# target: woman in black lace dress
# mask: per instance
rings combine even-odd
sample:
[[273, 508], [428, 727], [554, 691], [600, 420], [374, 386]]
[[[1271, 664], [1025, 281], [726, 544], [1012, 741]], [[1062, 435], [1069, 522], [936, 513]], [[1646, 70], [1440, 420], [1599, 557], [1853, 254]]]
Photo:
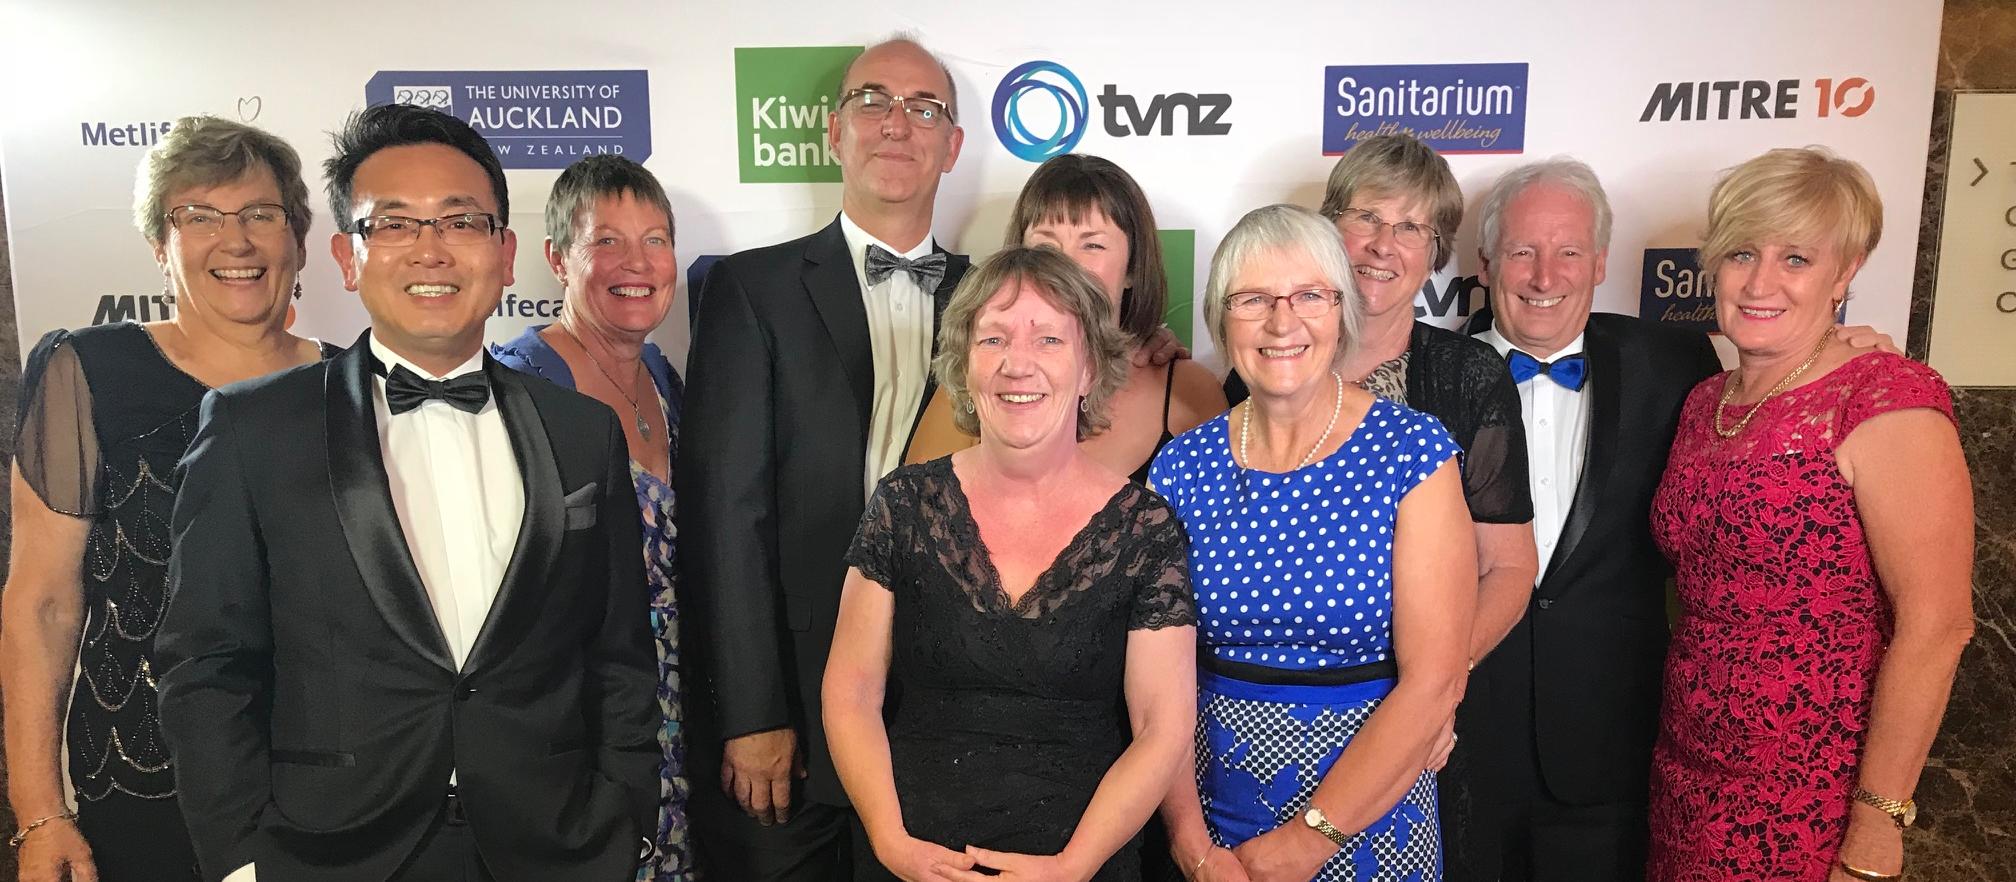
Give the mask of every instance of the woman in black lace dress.
[[[967, 274], [944, 314], [935, 375], [951, 395], [960, 426], [981, 439], [973, 449], [894, 471], [877, 486], [848, 559], [851, 566], [824, 682], [825, 722], [835, 763], [873, 850], [856, 858], [863, 878], [1129, 880], [1140, 878], [1137, 834], [1176, 774], [1195, 723], [1194, 620], [1183, 532], [1164, 500], [1084, 453], [1077, 440], [1105, 426], [1104, 407], [1126, 374], [1126, 345], [1097, 282], [1055, 250], [1009, 247]], [[892, 681], [892, 711], [884, 725], [885, 684]]]
[[[23, 882], [83, 879], [165, 882], [197, 879], [196, 862], [177, 806], [175, 777], [156, 715], [154, 636], [163, 611], [177, 464], [196, 426], [199, 403], [209, 389], [322, 358], [316, 343], [286, 333], [311, 214], [298, 156], [284, 141], [246, 125], [205, 117], [180, 119], [141, 164], [134, 219], [154, 253], [176, 307], [173, 319], [143, 325], [127, 322], [45, 335], [24, 368], [18, 451], [12, 486], [14, 542], [0, 635], [0, 685], [4, 685], [8, 795], [21, 828], [19, 864]], [[59, 752], [66, 747], [77, 813], [66, 811]]]

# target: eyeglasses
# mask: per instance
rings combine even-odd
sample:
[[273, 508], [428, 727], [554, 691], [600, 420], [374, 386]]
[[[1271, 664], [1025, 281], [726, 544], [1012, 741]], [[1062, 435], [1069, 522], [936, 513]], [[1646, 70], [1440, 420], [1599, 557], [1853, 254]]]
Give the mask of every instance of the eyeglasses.
[[355, 231], [372, 245], [397, 246], [412, 244], [417, 241], [424, 227], [433, 227], [445, 245], [469, 245], [485, 242], [503, 226], [495, 215], [487, 213], [464, 213], [429, 219], [384, 215], [363, 217], [355, 220]]
[[845, 92], [838, 106], [847, 110], [852, 103], [851, 112], [864, 119], [878, 121], [887, 117], [893, 109], [900, 107], [912, 125], [923, 128], [936, 128], [941, 120], [952, 121], [952, 111], [946, 102], [922, 96], [895, 96], [878, 89], [858, 88]]
[[1441, 237], [1434, 228], [1427, 225], [1409, 221], [1387, 223], [1376, 213], [1364, 209], [1348, 208], [1336, 214], [1335, 219], [1342, 223], [1345, 230], [1355, 235], [1368, 237], [1377, 235], [1382, 226], [1391, 227], [1394, 238], [1400, 244], [1415, 248], [1422, 247]]
[[246, 235], [257, 235], [277, 232], [287, 227], [289, 223], [284, 205], [269, 203], [256, 203], [235, 211], [226, 212], [205, 204], [191, 204], [174, 207], [164, 215], [174, 228], [185, 236], [213, 237], [224, 227], [226, 218], [236, 216]]
[[1327, 314], [1340, 302], [1341, 292], [1330, 289], [1309, 289], [1281, 295], [1260, 291], [1241, 291], [1226, 296], [1226, 305], [1231, 316], [1243, 320], [1259, 320], [1270, 316], [1277, 301], [1286, 301], [1293, 314], [1302, 318], [1318, 318]]

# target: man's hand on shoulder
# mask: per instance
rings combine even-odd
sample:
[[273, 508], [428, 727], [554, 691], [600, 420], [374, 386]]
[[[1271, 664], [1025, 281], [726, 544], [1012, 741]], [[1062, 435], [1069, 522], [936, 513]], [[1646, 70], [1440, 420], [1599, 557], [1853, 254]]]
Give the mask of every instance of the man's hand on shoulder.
[[1173, 332], [1167, 325], [1162, 325], [1133, 353], [1132, 360], [1137, 367], [1161, 366], [1178, 359], [1187, 359], [1191, 357], [1190, 351], [1178, 340]]
[[793, 729], [785, 727], [740, 736], [726, 740], [723, 747], [722, 786], [725, 793], [736, 801], [746, 813], [766, 826], [789, 822], [792, 782], [807, 775]]
[[1867, 325], [1856, 325], [1852, 326], [1842, 325], [1837, 328], [1837, 335], [1843, 342], [1856, 349], [1873, 349], [1897, 355], [1904, 355], [1893, 338]]

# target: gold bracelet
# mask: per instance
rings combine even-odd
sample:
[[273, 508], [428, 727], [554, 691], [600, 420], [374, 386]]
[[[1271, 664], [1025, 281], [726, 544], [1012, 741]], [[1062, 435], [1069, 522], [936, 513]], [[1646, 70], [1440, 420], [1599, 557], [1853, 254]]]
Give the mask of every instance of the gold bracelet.
[[1837, 858], [1837, 866], [1851, 877], [1866, 882], [1892, 882], [1903, 879], [1902, 872], [1894, 874], [1885, 874], [1856, 867], [1848, 864], [1843, 860]]
[[59, 820], [74, 821], [78, 815], [73, 811], [66, 811], [56, 815], [36, 819], [21, 828], [9, 838], [8, 843], [11, 848], [19, 849], [25, 841], [29, 834], [48, 823]]
[[1202, 867], [1208, 860], [1210, 854], [1213, 849], [1208, 847], [1196, 864], [1191, 869], [1189, 876], [1194, 881]]

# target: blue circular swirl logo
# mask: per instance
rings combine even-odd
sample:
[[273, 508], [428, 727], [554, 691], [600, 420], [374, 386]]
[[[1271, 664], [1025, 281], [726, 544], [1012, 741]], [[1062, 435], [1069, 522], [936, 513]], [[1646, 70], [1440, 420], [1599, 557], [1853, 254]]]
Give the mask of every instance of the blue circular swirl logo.
[[[1084, 133], [1087, 125], [1088, 96], [1081, 82], [1070, 70], [1055, 62], [1040, 60], [1025, 63], [1011, 70], [998, 85], [992, 104], [992, 119], [998, 139], [1015, 156], [1030, 162], [1040, 162], [1073, 149]], [[1022, 113], [1025, 100], [1039, 100], [1041, 109], [1050, 112], [1038, 119], [1045, 121], [1054, 114], [1055, 123], [1045, 135], [1032, 130]], [[1048, 102], [1034, 96], [1046, 96]]]

